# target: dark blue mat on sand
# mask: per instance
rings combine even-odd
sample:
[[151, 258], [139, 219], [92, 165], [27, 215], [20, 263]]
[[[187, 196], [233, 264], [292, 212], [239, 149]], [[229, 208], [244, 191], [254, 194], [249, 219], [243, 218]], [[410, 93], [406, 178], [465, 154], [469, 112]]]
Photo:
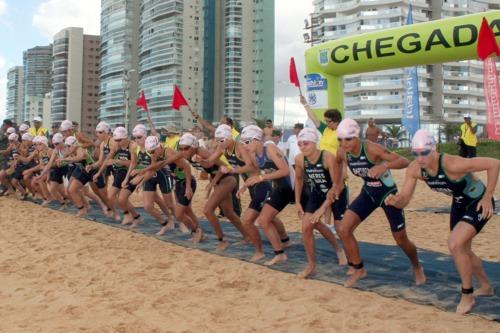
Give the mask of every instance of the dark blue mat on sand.
[[[427, 250], [419, 250], [419, 256], [424, 266], [428, 281], [425, 285], [417, 287], [414, 283], [413, 273], [406, 257], [397, 246], [391, 246], [360, 242], [361, 252], [369, 275], [355, 286], [359, 289], [375, 292], [383, 296], [405, 299], [414, 303], [431, 305], [446, 311], [454, 312], [460, 296], [460, 280], [451, 256]], [[163, 236], [154, 236], [161, 226], [151, 218], [139, 207], [138, 211], [145, 217], [145, 221], [135, 230], [149, 236], [185, 247], [194, 248], [219, 255], [247, 261], [253, 255], [254, 247], [249, 245], [231, 246], [224, 252], [215, 251], [217, 241], [209, 222], [205, 220], [200, 223], [206, 234], [205, 241], [196, 245], [189, 241], [190, 235], [181, 233], [178, 229], [169, 232]], [[338, 266], [335, 253], [330, 245], [323, 238], [319, 237], [316, 243], [317, 259], [318, 263], [316, 273], [312, 278], [319, 280], [341, 284], [345, 281], [347, 268]], [[289, 258], [286, 263], [276, 264], [272, 269], [295, 274], [303, 270], [307, 262], [299, 233], [289, 233], [293, 245], [285, 250]], [[500, 321], [500, 295], [489, 297], [478, 297], [472, 313], [491, 320]], [[500, 263], [484, 261], [484, 267], [496, 291], [500, 293]], [[104, 216], [97, 207], [88, 214], [87, 219], [108, 225], [113, 227], [122, 228], [117, 222]], [[223, 228], [231, 244], [241, 240], [240, 235], [230, 223], [222, 222]], [[273, 254], [270, 245], [265, 245], [267, 258], [271, 258]], [[68, 208], [64, 212], [75, 213], [76, 208]], [[55, 204], [50, 208], [57, 208]]]

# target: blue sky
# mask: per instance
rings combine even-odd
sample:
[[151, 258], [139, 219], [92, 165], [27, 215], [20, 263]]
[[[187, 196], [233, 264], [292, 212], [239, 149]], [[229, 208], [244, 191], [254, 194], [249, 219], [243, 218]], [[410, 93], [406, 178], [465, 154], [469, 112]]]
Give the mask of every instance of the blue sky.
[[[24, 50], [39, 45], [48, 45], [52, 40], [53, 35], [62, 29], [70, 26], [83, 27], [86, 34], [99, 34], [100, 0], [0, 0], [0, 39], [3, 45], [0, 49], [0, 119], [5, 118], [6, 77], [8, 69], [13, 66], [22, 65], [22, 54]], [[291, 56], [295, 57], [299, 74], [305, 70], [303, 59], [305, 48], [302, 38], [304, 20], [312, 10], [312, 0], [301, 0], [297, 1], [283, 0], [276, 0], [276, 27], [287, 26], [287, 29], [276, 29], [276, 44], [275, 117], [275, 123], [281, 123], [284, 105], [286, 109], [287, 118], [285, 122], [289, 124], [305, 120], [303, 111], [300, 105], [296, 89], [288, 83], [288, 64]], [[287, 96], [285, 105], [284, 96]]]

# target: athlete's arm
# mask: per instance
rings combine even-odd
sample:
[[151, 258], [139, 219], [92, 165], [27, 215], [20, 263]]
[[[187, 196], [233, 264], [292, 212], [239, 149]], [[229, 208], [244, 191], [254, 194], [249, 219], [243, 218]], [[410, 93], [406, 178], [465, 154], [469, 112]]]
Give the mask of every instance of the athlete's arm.
[[385, 204], [393, 206], [400, 209], [404, 208], [409, 202], [412, 197], [416, 187], [417, 181], [420, 177], [420, 168], [417, 161], [413, 161], [409, 166], [406, 171], [405, 176], [405, 182], [402, 188], [398, 193], [389, 195], [385, 200]]
[[329, 200], [334, 201], [337, 199], [344, 189], [343, 169], [345, 161], [345, 153], [342, 148], [339, 148], [336, 153], [333, 159], [333, 189], [328, 192], [327, 197], [330, 197]]
[[275, 164], [278, 170], [262, 176], [262, 181], [266, 181], [278, 179], [285, 177], [290, 175], [290, 168], [280, 149], [274, 144], [267, 145], [267, 150], [270, 158]]
[[302, 152], [295, 157], [295, 187], [294, 189], [296, 208], [300, 219], [304, 213], [303, 208], [301, 204], [301, 198], [302, 194], [304, 177], [303, 160], [304, 158]]
[[408, 160], [402, 156], [396, 153], [392, 152], [388, 150], [384, 147], [376, 143], [370, 141], [366, 141], [367, 154], [372, 161], [383, 161], [376, 165], [369, 170], [368, 175], [369, 177], [377, 179], [388, 170], [393, 169], [401, 169], [406, 168], [409, 164]]

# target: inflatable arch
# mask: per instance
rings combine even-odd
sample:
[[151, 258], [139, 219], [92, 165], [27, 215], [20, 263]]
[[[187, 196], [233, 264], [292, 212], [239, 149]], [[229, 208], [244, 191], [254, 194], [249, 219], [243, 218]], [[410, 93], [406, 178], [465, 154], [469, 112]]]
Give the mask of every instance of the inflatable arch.
[[307, 88], [309, 103], [321, 120], [323, 112], [329, 108], [335, 108], [343, 112], [343, 75], [361, 73], [388, 69], [466, 60], [477, 59], [477, 53], [476, 48], [479, 31], [483, 16], [487, 19], [495, 34], [497, 41], [500, 42], [500, 10], [496, 10], [463, 16], [420, 23], [338, 39], [315, 46], [307, 50], [305, 55], [306, 59]]

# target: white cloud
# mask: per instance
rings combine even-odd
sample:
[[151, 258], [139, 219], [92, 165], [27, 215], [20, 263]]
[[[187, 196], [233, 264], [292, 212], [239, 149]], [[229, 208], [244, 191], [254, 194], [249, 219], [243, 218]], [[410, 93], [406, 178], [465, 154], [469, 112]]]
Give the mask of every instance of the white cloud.
[[6, 0], [0, 0], [0, 15], [4, 14], [6, 12], [7, 8], [7, 4]]
[[309, 47], [303, 42], [304, 26], [304, 19], [309, 19], [309, 15], [313, 10], [312, 1], [300, 1], [276, 0], [275, 37], [276, 44], [275, 61], [275, 123], [281, 124], [283, 117], [283, 103], [284, 96], [287, 96], [286, 101], [286, 110], [285, 123], [288, 127], [298, 121], [304, 121], [307, 117], [299, 101], [299, 93], [298, 89], [289, 83], [289, 67], [290, 57], [294, 57], [303, 92], [305, 94], [305, 81], [303, 77], [305, 73], [305, 50]]
[[65, 28], [70, 27], [84, 27], [84, 34], [99, 34], [100, 26], [100, 14], [101, 0], [46, 0], [38, 6], [33, 16], [32, 21], [33, 26], [40, 30], [41, 34], [45, 36], [51, 41], [56, 33]]

